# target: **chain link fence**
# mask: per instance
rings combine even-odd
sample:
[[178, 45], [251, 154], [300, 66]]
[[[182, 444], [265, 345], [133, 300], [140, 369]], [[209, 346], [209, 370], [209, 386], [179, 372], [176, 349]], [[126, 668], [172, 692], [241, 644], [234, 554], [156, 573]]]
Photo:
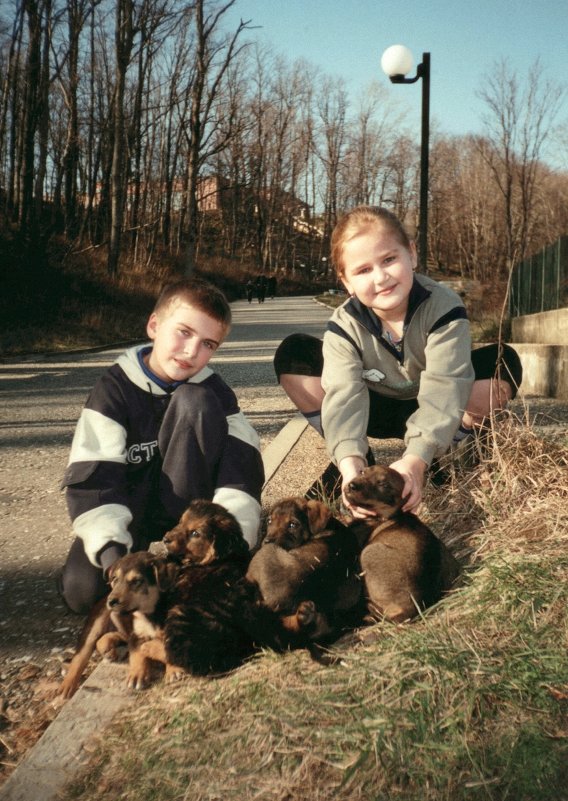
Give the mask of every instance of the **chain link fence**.
[[515, 265], [512, 276], [509, 300], [509, 311], [511, 317], [515, 317], [563, 308], [568, 306], [568, 236], [564, 236], [540, 252]]

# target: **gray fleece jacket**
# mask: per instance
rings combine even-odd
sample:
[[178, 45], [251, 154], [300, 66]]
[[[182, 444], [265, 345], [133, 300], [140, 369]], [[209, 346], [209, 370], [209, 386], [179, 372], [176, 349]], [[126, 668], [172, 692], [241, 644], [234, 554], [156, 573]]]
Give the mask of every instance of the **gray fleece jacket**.
[[336, 463], [348, 456], [366, 457], [368, 446], [366, 433], [369, 415], [369, 390], [391, 398], [407, 399], [418, 398], [418, 408], [407, 421], [404, 453], [418, 456], [428, 464], [447, 450], [459, 425], [472, 388], [474, 374], [471, 362], [471, 336], [465, 308], [459, 296], [448, 288], [423, 275], [416, 275], [409, 297], [409, 304], [405, 320], [401, 353], [385, 339], [379, 317], [353, 297], [336, 309], [328, 323], [323, 343], [324, 364], [322, 382], [325, 394], [322, 410], [322, 423], [329, 452]]

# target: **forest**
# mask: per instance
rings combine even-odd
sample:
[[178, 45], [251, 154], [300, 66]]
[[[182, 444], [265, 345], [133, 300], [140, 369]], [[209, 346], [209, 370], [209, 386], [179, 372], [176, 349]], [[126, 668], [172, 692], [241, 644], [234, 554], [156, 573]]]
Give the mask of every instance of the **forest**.
[[[205, 265], [311, 279], [318, 275], [332, 282], [328, 238], [339, 213], [357, 203], [372, 203], [391, 207], [414, 232], [418, 217], [419, 131], [410, 130], [389, 86], [375, 80], [361, 97], [350, 97], [341, 77], [326, 75], [307, 61], [290, 61], [255, 44], [255, 21], [242, 19], [236, 27], [227, 25], [227, 11], [239, 0], [13, 0], [0, 11], [0, 205], [4, 257], [10, 253], [13, 265], [25, 253], [21, 271], [42, 272], [47, 259], [93, 258], [111, 281], [134, 263], [142, 273], [168, 263], [187, 275]], [[568, 172], [561, 166], [567, 163], [568, 124], [561, 116], [567, 87], [547, 78], [537, 62], [522, 77], [503, 60], [480, 83], [484, 111], [484, 135], [445, 136], [432, 121], [430, 156], [428, 263], [431, 272], [448, 272], [484, 283], [506, 279], [512, 265], [568, 232]]]

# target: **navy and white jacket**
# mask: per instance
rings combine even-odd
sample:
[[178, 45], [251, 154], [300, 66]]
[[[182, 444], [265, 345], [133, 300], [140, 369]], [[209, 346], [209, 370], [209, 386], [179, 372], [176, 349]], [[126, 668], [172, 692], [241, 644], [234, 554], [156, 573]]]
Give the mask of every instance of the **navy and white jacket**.
[[[139, 499], [152, 492], [152, 481], [159, 463], [158, 432], [172, 392], [143, 369], [138, 355], [146, 346], [130, 348], [102, 375], [91, 392], [77, 424], [63, 484], [67, 489], [67, 503], [75, 534], [83, 540], [87, 556], [94, 565], [100, 566], [99, 554], [111, 544], [117, 544], [123, 551], [131, 549], [132, 539], [129, 529], [133, 516], [134, 495]], [[208, 366], [186, 382], [202, 384], [216, 394], [225, 412], [228, 425], [228, 440], [218, 472], [217, 484], [213, 499], [235, 515], [250, 546], [256, 545], [260, 518], [260, 495], [264, 479], [264, 474], [258, 435], [240, 410], [233, 390]]]

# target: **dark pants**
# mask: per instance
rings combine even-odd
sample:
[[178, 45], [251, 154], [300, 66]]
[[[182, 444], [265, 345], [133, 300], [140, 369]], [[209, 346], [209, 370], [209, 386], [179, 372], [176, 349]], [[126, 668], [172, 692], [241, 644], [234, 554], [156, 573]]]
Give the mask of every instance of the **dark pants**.
[[[323, 369], [322, 341], [308, 334], [292, 334], [281, 343], [275, 354], [274, 366], [279, 381], [282, 374], [288, 374], [320, 377]], [[416, 399], [400, 400], [383, 396], [376, 392], [369, 390], [370, 409], [367, 435], [376, 439], [404, 438], [407, 420], [419, 406]], [[476, 381], [495, 377], [499, 370], [499, 377], [511, 385], [513, 399], [522, 380], [522, 366], [518, 355], [514, 349], [507, 345], [503, 345], [503, 351], [500, 359], [498, 344], [491, 344], [472, 351], [471, 358]]]
[[[212, 499], [215, 488], [218, 464], [227, 440], [228, 428], [225, 414], [217, 397], [214, 393], [195, 383], [179, 386], [173, 393], [158, 434], [159, 458], [155, 463], [150, 486], [146, 498], [134, 497], [131, 510], [133, 517], [129, 530], [133, 539], [132, 551], [146, 550], [151, 542], [160, 540], [166, 531], [175, 525], [192, 499], [200, 498]], [[102, 568], [94, 566], [86, 556], [82, 539], [76, 538], [72, 544], [60, 578], [60, 592], [68, 607], [75, 612], [85, 615], [97, 600], [109, 592]]]

